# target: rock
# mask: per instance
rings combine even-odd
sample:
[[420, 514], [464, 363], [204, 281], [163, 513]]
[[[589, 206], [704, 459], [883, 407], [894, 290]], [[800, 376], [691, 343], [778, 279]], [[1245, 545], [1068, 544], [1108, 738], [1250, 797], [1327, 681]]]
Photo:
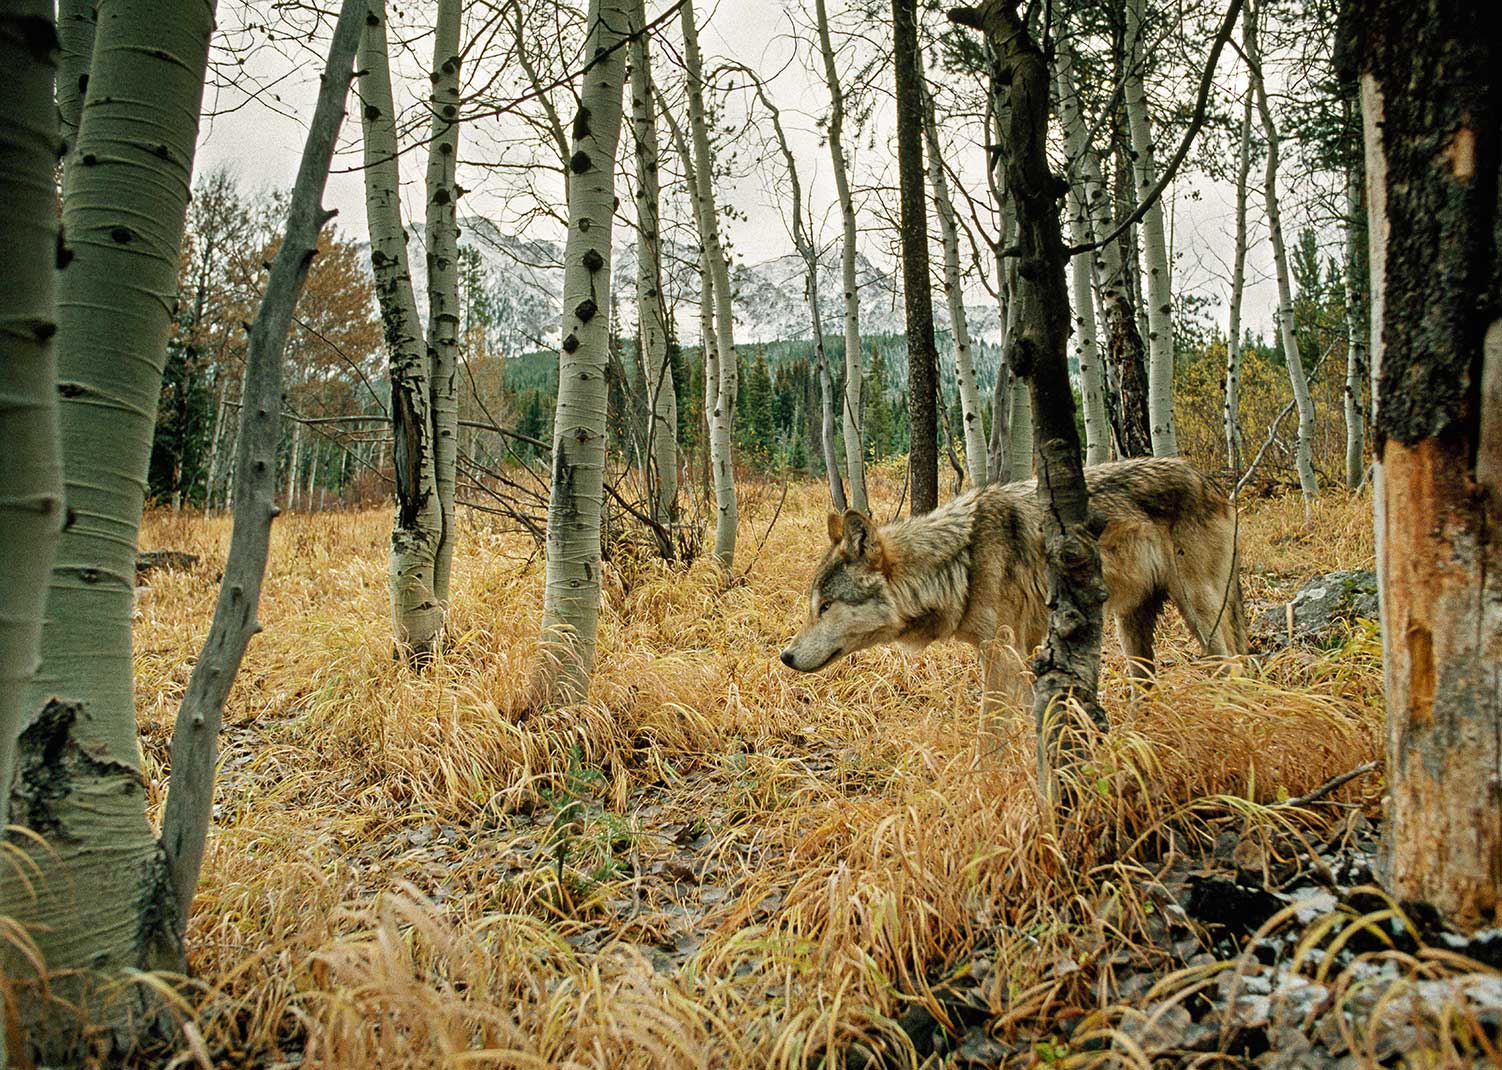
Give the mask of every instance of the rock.
[[197, 555], [171, 550], [138, 551], [136, 562], [136, 575], [138, 579], [154, 570], [160, 569], [170, 571], [186, 570], [196, 565], [199, 559]]
[[1120, 1028], [1122, 1034], [1132, 1040], [1149, 1057], [1184, 1047], [1186, 1035], [1194, 1024], [1189, 1011], [1180, 1003], [1158, 1004], [1145, 1012], [1131, 1011], [1123, 1018]]
[[982, 1027], [972, 1027], [966, 1034], [955, 1050], [954, 1057], [954, 1064], [959, 1067], [993, 1067], [1000, 1066], [1003, 1060], [1012, 1053], [1012, 1049], [990, 1037]]
[[[1341, 633], [1340, 625], [1358, 618], [1377, 619], [1379, 614], [1376, 575], [1372, 570], [1338, 570], [1307, 580], [1289, 603], [1275, 605], [1261, 612], [1256, 619], [1257, 629], [1268, 637], [1274, 645], [1283, 646], [1292, 643], [1324, 645], [1338, 639]], [[1289, 616], [1291, 606], [1292, 627], [1290, 635]]]

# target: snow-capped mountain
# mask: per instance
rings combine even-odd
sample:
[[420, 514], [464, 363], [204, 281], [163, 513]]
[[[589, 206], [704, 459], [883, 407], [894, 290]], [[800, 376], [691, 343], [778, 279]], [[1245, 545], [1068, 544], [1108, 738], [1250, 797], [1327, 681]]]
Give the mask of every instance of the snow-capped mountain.
[[[461, 223], [461, 245], [476, 250], [497, 344], [514, 353], [555, 345], [561, 316], [562, 244], [505, 234], [484, 217], [467, 217]], [[738, 344], [809, 339], [813, 333], [804, 294], [805, 277], [802, 259], [791, 253], [755, 264], [736, 263], [731, 273]], [[669, 242], [664, 251], [664, 288], [678, 336], [688, 345], [697, 344], [700, 288], [697, 249]], [[904, 329], [901, 277], [857, 255], [857, 274], [861, 295], [862, 334], [898, 334]], [[612, 269], [621, 329], [629, 332], [636, 322], [635, 297], [636, 245], [630, 240], [615, 245]], [[843, 331], [843, 298], [837, 247], [821, 258], [818, 283], [823, 328], [827, 336]], [[994, 341], [999, 319], [994, 303], [967, 306], [973, 336]], [[418, 303], [425, 304], [425, 261], [420, 228], [413, 228], [409, 251]], [[939, 331], [949, 330], [948, 309], [936, 287], [935, 316]]]

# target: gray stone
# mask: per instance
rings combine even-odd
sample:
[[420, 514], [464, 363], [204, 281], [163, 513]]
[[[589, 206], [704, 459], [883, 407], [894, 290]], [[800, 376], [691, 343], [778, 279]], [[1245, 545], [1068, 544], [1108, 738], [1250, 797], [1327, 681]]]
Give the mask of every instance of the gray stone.
[[[1287, 645], [1291, 642], [1318, 645], [1339, 639], [1343, 632], [1343, 625], [1358, 618], [1375, 619], [1379, 616], [1376, 576], [1372, 570], [1339, 570], [1315, 577], [1305, 582], [1289, 603], [1276, 604], [1260, 612], [1256, 619], [1256, 628], [1275, 645]], [[1292, 615], [1292, 631], [1289, 625], [1290, 606]]]

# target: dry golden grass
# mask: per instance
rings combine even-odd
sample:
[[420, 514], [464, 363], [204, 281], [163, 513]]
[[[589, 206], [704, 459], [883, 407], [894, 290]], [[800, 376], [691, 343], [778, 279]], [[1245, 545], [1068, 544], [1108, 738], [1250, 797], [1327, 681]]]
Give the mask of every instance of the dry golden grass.
[[[590, 705], [523, 717], [543, 577], [526, 541], [464, 516], [447, 653], [417, 677], [391, 661], [386, 580], [386, 511], [280, 519], [256, 639], [230, 699], [213, 831], [189, 938], [201, 995], [193, 1029], [217, 1061], [271, 1066], [288, 1055], [321, 1067], [793, 1067], [843, 1064], [853, 1041], [906, 1062], [895, 1018], [949, 968], [980, 948], [995, 965], [983, 995], [1003, 1034], [1019, 1039], [1068, 1007], [1079, 1014], [1112, 1001], [1107, 953], [1133, 942], [1145, 919], [1132, 882], [1246, 800], [1266, 802], [1303, 792], [1381, 751], [1381, 652], [1360, 636], [1331, 655], [1281, 654], [1224, 678], [1193, 658], [1176, 617], [1162, 647], [1166, 663], [1156, 689], [1133, 699], [1114, 645], [1107, 650], [1104, 697], [1115, 730], [1091, 744], [1077, 808], [1051, 828], [1037, 802], [1027, 714], [999, 737], [976, 737], [977, 676], [968, 647], [939, 645], [919, 657], [871, 650], [820, 676], [794, 676], [775, 659], [801, 612], [803, 583], [825, 538], [822, 488], [795, 486], [745, 582], [724, 589], [707, 563], [682, 573], [646, 559], [609, 565], [595, 691]], [[229, 522], [152, 515], [143, 543], [203, 555], [194, 571], [154, 574], [138, 605], [138, 699], [147, 767], [159, 805], [173, 715], [211, 611]], [[1331, 492], [1308, 524], [1298, 501], [1256, 502], [1242, 518], [1248, 596], [1287, 593], [1310, 572], [1370, 563], [1370, 501]], [[766, 494], [744, 519], [743, 558], [766, 530], [776, 498]]]

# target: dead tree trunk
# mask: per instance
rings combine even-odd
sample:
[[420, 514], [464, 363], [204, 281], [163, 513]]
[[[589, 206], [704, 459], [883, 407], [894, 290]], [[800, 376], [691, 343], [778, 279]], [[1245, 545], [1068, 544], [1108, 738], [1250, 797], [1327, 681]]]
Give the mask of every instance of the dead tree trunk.
[[1078, 709], [1103, 727], [1105, 719], [1097, 698], [1105, 591], [1097, 542], [1099, 528], [1090, 511], [1067, 365], [1070, 311], [1066, 272], [1067, 257], [1059, 222], [1060, 179], [1050, 171], [1046, 153], [1051, 78], [1047, 62], [1010, 0], [989, 0], [979, 9], [956, 8], [951, 19], [984, 30], [1005, 72], [1011, 102], [1001, 146], [1009, 189], [1017, 207], [1019, 260], [1018, 335], [1014, 347], [1020, 371], [1031, 383], [1039, 465], [1038, 494], [1045, 520], [1045, 550], [1048, 566], [1049, 627], [1045, 644], [1032, 665], [1037, 675], [1034, 710], [1038, 722], [1039, 786], [1055, 796], [1054, 767], [1071, 710]]
[[1341, 33], [1346, 72], [1359, 75], [1364, 125], [1371, 263], [1373, 440], [1378, 466], [1376, 516], [1388, 721], [1387, 772], [1390, 788], [1383, 878], [1397, 899], [1431, 903], [1460, 926], [1490, 926], [1502, 919], [1502, 482], [1502, 261], [1497, 225], [1502, 216], [1502, 82], [1496, 64], [1502, 41], [1493, 11], [1462, 0], [1348, 0]]

